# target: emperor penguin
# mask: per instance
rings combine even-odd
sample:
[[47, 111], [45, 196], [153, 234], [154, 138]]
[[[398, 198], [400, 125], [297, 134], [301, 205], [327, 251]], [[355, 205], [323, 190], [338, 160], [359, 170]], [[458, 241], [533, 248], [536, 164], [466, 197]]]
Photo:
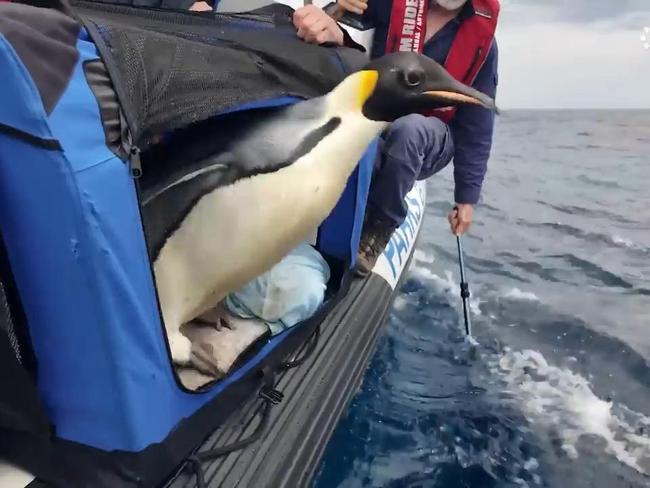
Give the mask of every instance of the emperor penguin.
[[247, 127], [219, 153], [172, 175], [152, 189], [143, 202], [145, 225], [149, 213], [157, 222], [151, 258], [162, 316], [173, 361], [181, 366], [191, 362], [191, 342], [179, 331], [182, 325], [203, 315], [226, 297], [269, 269], [298, 245], [309, 238], [335, 207], [350, 176], [370, 143], [395, 119], [413, 113], [462, 104], [476, 104], [495, 111], [494, 101], [482, 93], [457, 81], [439, 63], [416, 53], [392, 53], [374, 60], [361, 70], [349, 75], [326, 95], [291, 105]]

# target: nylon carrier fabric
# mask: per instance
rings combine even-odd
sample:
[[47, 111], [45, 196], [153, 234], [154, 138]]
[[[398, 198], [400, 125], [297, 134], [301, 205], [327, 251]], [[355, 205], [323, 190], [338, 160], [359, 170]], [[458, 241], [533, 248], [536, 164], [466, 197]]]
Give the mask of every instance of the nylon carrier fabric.
[[46, 412], [35, 386], [35, 362], [23, 311], [17, 295], [14, 281], [10, 270], [2, 235], [0, 235], [0, 434], [0, 458], [32, 473], [37, 473], [52, 486], [65, 486], [62, 469], [72, 469], [52, 451], [50, 441], [51, 431]]
[[343, 71], [332, 56], [320, 47], [301, 42], [295, 35], [291, 22], [292, 9], [282, 5], [272, 5], [256, 13], [242, 14], [214, 14], [198, 15], [184, 12], [137, 8], [103, 3], [72, 2], [74, 9], [96, 44], [111, 76], [135, 144], [141, 149], [146, 149], [153, 136], [186, 126], [258, 101], [284, 96], [306, 98], [325, 94], [342, 79]]
[[[338, 52], [299, 42], [288, 22], [290, 10], [278, 5], [252, 14], [226, 16], [194, 14], [95, 4], [75, 4], [72, 10], [86, 28], [69, 30], [70, 18], [60, 13], [47, 23], [61, 35], [58, 43], [41, 27], [48, 10], [18, 3], [0, 4], [0, 71], [4, 75], [0, 101], [0, 229], [6, 246], [12, 284], [6, 288], [10, 297], [19, 295], [38, 368], [38, 382], [9, 373], [1, 382], [9, 398], [0, 398], [0, 411], [12, 414], [0, 420], [14, 431], [22, 412], [24, 448], [8, 453], [44, 481], [64, 477], [63, 487], [119, 488], [159, 486], [195, 450], [204, 438], [261, 389], [263, 369], [275, 369], [308, 340], [333, 303], [344, 295], [340, 277], [331, 280], [333, 296], [314, 318], [271, 339], [237, 370], [204, 392], [190, 392], [181, 389], [173, 374], [163, 334], [147, 252], [136, 186], [125, 160], [112, 152], [103, 122], [109, 111], [90, 87], [104, 60], [118, 98], [129, 132], [127, 140], [145, 147], [156, 135], [188, 127], [226, 112], [245, 111], [283, 98], [306, 98], [324, 94], [345, 76], [345, 69]], [[319, 249], [347, 266], [356, 252], [374, 152], [367, 153], [335, 210], [319, 232]], [[0, 371], [24, 370], [25, 349], [20, 349], [22, 367], [9, 340], [1, 334]], [[21, 15], [18, 27], [9, 26], [10, 11]], [[0, 431], [0, 445], [18, 446]], [[272, 392], [262, 392], [273, 400], [279, 398]], [[64, 81], [53, 85], [49, 77]]]

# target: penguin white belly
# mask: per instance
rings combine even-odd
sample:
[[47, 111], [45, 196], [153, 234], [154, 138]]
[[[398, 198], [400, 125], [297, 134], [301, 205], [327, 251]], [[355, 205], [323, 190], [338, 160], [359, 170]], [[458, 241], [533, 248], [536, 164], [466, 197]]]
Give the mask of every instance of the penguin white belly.
[[218, 303], [229, 293], [237, 290], [272, 267], [295, 247], [309, 237], [333, 209], [340, 197], [350, 175], [372, 139], [381, 131], [385, 124], [371, 121], [353, 113], [342, 117], [340, 126], [322, 140], [308, 153], [292, 164], [276, 171], [242, 179], [231, 185], [217, 189], [203, 196], [192, 209], [176, 231], [168, 238], [154, 265], [154, 269], [163, 318], [169, 338], [174, 360], [181, 363], [189, 361], [190, 347], [189, 341], [180, 335], [179, 329], [182, 324], [193, 319]]

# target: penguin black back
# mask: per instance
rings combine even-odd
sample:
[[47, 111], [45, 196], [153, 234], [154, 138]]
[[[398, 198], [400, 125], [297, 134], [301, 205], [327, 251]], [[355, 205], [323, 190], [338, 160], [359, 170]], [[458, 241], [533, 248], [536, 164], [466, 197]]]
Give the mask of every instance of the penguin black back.
[[288, 107], [245, 111], [228, 114], [174, 133], [166, 140], [143, 155], [143, 175], [141, 183], [142, 213], [150, 256], [155, 261], [167, 238], [178, 229], [184, 219], [201, 197], [217, 189], [234, 183], [241, 179], [282, 169], [306, 154], [320, 141], [340, 125], [340, 118], [332, 117], [323, 123], [314, 125], [322, 115], [322, 102], [317, 98]]

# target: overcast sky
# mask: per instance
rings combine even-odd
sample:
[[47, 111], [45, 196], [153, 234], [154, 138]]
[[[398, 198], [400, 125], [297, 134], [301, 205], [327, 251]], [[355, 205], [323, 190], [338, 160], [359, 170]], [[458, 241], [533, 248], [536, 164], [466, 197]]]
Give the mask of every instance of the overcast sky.
[[650, 0], [501, 0], [502, 8], [497, 38], [500, 46], [500, 76], [498, 102], [504, 108], [650, 108], [650, 50], [645, 49], [640, 39], [644, 26], [650, 26]]

